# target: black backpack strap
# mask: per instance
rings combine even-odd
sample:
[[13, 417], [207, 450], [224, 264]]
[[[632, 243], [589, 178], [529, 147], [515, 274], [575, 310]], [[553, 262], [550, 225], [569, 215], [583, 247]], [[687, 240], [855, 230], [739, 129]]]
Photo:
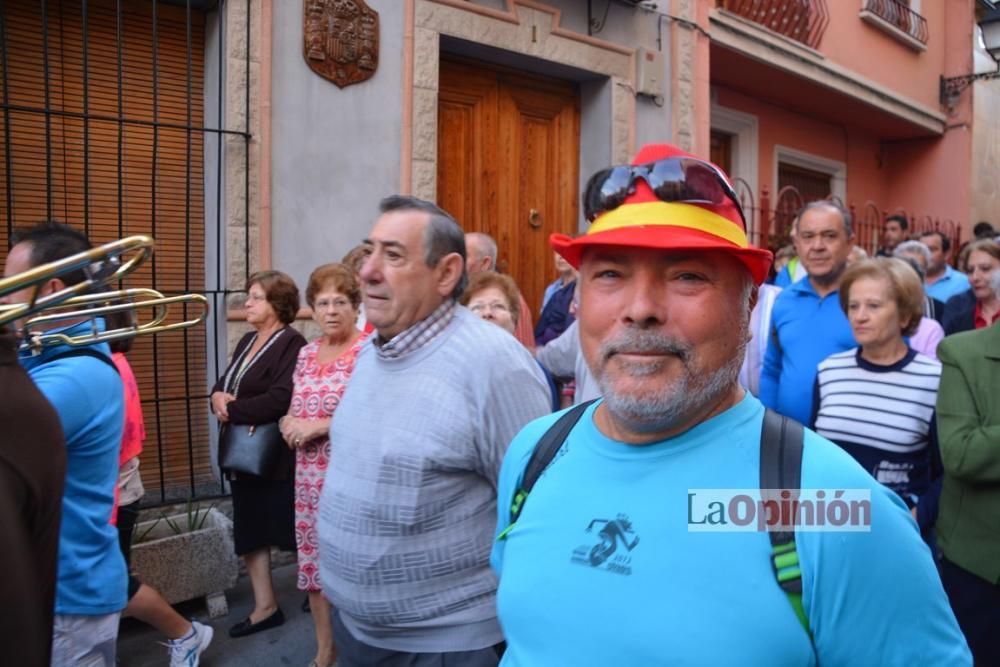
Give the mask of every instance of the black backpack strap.
[[[803, 425], [766, 408], [762, 426], [760, 450], [760, 487], [763, 501], [781, 501], [774, 494], [786, 489], [796, 493], [801, 487], [801, 467], [803, 452], [804, 434]], [[772, 564], [778, 584], [786, 594], [798, 619], [811, 638], [811, 632], [802, 601], [802, 581], [800, 565], [795, 542], [794, 522], [781, 530], [768, 530], [772, 549]], [[794, 516], [787, 519], [794, 521]]]
[[112, 359], [108, 356], [91, 348], [84, 347], [73, 349], [54, 355], [43, 362], [45, 364], [53, 362], [57, 360], [74, 357], [83, 357], [83, 356], [96, 358], [110, 366], [114, 370], [116, 374], [120, 374]]
[[539, 478], [555, 457], [570, 433], [584, 412], [599, 399], [594, 399], [574, 406], [564, 413], [541, 437], [535, 447], [524, 472], [519, 488], [514, 497], [510, 511], [510, 521], [508, 525], [500, 534], [497, 539], [503, 539], [513, 527], [521, 512], [525, 500]]

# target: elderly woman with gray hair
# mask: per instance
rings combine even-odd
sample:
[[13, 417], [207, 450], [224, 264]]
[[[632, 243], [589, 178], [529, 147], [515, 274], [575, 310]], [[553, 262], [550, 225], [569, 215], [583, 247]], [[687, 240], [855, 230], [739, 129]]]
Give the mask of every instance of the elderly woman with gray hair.
[[[917, 270], [926, 286], [926, 279], [932, 259], [932, 254], [930, 248], [920, 241], [913, 240], [900, 243], [894, 250], [893, 257], [907, 260]], [[924, 316], [941, 323], [943, 318], [945, 303], [933, 297], [928, 293], [925, 286], [925, 299]]]
[[940, 321], [944, 311], [944, 304], [928, 295], [923, 287], [925, 283], [926, 275], [931, 256], [929, 248], [919, 241], [907, 241], [897, 245], [893, 253], [893, 257], [902, 260], [914, 270], [919, 278], [923, 293], [923, 315], [916, 330], [908, 339], [909, 344], [912, 348], [933, 359], [937, 359], [936, 350], [938, 345], [944, 337], [944, 331]]
[[[937, 543], [942, 553], [941, 568], [942, 582], [977, 665], [1000, 665], [1000, 551], [1000, 446], [1000, 393], [997, 382], [1000, 372], [1000, 326], [992, 324], [945, 338], [939, 348], [942, 372], [937, 402], [938, 430], [944, 477], [937, 528]], [[995, 299], [1000, 299], [1000, 271], [994, 271], [989, 284]]]

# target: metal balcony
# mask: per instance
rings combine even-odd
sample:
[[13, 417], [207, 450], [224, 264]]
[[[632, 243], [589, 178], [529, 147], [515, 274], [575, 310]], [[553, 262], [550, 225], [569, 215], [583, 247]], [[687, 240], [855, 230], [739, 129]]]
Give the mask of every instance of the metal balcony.
[[926, 19], [899, 0], [866, 0], [865, 11], [875, 15], [905, 34], [923, 44], [928, 42], [928, 28]]
[[818, 48], [829, 21], [829, 14], [825, 0], [717, 0], [718, 7], [756, 23], [776, 33], [801, 43], [813, 49]]

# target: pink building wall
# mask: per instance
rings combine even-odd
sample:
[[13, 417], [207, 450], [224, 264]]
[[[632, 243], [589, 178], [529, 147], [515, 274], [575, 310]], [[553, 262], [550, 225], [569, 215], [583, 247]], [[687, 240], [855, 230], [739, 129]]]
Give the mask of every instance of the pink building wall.
[[927, 21], [929, 36], [925, 51], [916, 51], [898, 41], [883, 30], [858, 18], [863, 3], [859, 0], [827, 0], [830, 22], [818, 50], [830, 60], [932, 108], [938, 107], [938, 76], [944, 64], [946, 45], [946, 9], [953, 14], [967, 13], [971, 24], [972, 0], [924, 0], [921, 4], [920, 13]]
[[[891, 195], [916, 212], [962, 223], [963, 237], [968, 238], [975, 220], [971, 220], [972, 210], [971, 192], [972, 156], [973, 89], [971, 87], [961, 94], [955, 107], [949, 110], [944, 135], [938, 138], [916, 140], [888, 145], [887, 153], [888, 160], [893, 173], [890, 190]], [[972, 43], [974, 26], [974, 14], [971, 0], [945, 0], [939, 3], [923, 2], [948, 9], [944, 19], [946, 48], [941, 67], [934, 75], [951, 76], [970, 73], [973, 67]]]
[[974, 220], [970, 221], [971, 209], [970, 192], [971, 133], [967, 127], [959, 127], [948, 132], [944, 138], [915, 141], [890, 147], [887, 151], [889, 167], [893, 173], [889, 191], [891, 199], [898, 202], [912, 214], [927, 215], [944, 220], [949, 219], [963, 225], [963, 238], [968, 238]]
[[716, 100], [722, 106], [756, 116], [758, 120], [758, 181], [760, 186], [767, 186], [772, 195], [776, 190], [775, 147], [779, 145], [816, 156], [845, 163], [847, 174], [845, 203], [862, 206], [870, 199], [882, 206], [887, 206], [890, 192], [888, 173], [881, 158], [878, 138], [863, 130], [843, 124], [839, 125], [808, 117], [729, 89], [718, 87]]
[[[963, 93], [954, 109], [950, 110], [943, 135], [902, 139], [881, 138], [864, 117], [836, 117], [836, 104], [831, 104], [833, 120], [820, 120], [768, 101], [766, 89], [757, 96], [727, 88], [725, 83], [715, 82], [712, 87], [719, 105], [756, 116], [758, 123], [758, 183], [775, 193], [775, 145], [780, 145], [847, 164], [846, 202], [861, 209], [869, 200], [888, 212], [901, 207], [911, 214], [961, 223], [964, 239], [969, 237], [971, 208], [972, 112], [972, 89]], [[861, 0], [827, 0], [831, 18], [819, 50], [825, 57], [863, 77], [883, 84], [888, 92], [894, 92], [939, 111], [939, 77], [968, 73], [972, 68], [972, 36], [975, 22], [973, 0], [923, 0], [920, 12], [928, 20], [929, 36], [926, 51], [916, 52], [859, 18]], [[872, 113], [885, 115], [889, 112], [872, 109]], [[706, 7], [715, 2], [702, 0]]]

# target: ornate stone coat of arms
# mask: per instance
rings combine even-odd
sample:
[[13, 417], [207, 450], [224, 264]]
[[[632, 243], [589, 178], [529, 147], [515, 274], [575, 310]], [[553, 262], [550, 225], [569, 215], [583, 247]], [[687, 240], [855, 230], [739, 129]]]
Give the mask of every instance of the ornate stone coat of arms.
[[341, 87], [364, 81], [373, 75], [378, 66], [379, 37], [378, 14], [367, 6], [363, 0], [304, 0], [304, 58], [313, 71]]

